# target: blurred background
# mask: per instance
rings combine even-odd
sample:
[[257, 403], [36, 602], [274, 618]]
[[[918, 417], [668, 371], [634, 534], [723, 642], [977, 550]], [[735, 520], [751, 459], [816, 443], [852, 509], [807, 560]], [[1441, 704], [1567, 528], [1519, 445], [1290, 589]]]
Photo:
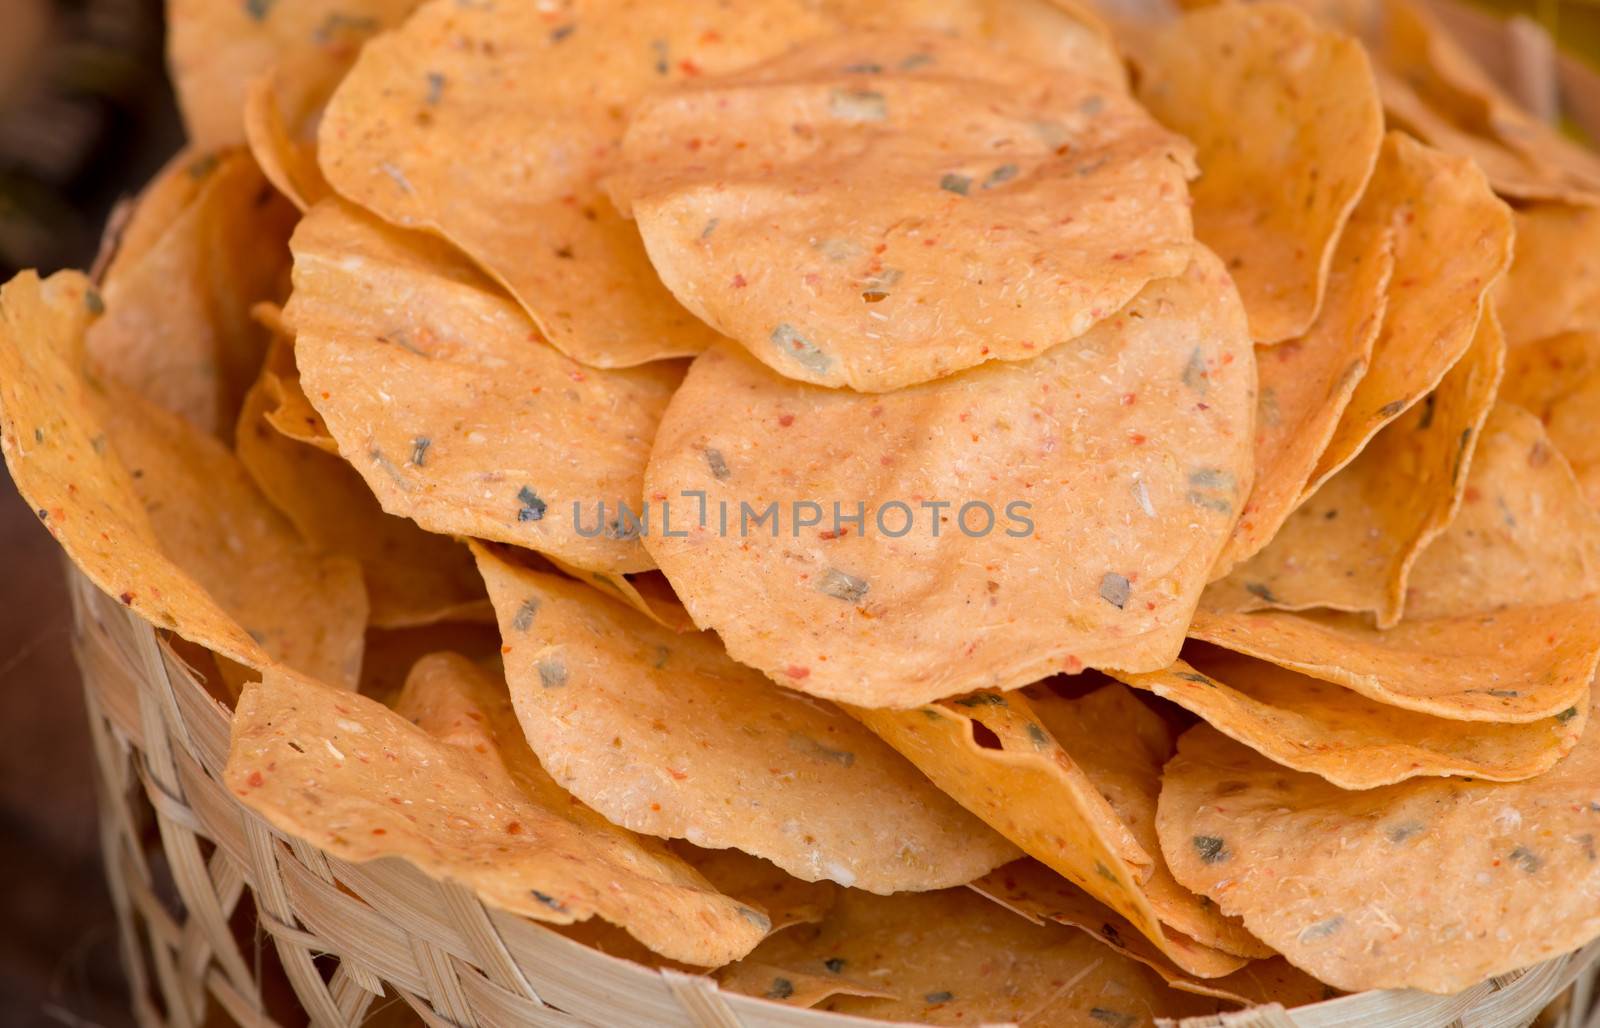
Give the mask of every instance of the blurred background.
[[[86, 720], [68, 643], [70, 619], [57, 552], [4, 475], [0, 475], [0, 706], [0, 1025], [131, 1026], [117, 949], [114, 917], [101, 872]], [[163, 71], [161, 0], [0, 0], [0, 281], [25, 268], [88, 267], [94, 257], [101, 227], [115, 202], [141, 185], [181, 143], [181, 128]]]
[[[117, 950], [114, 917], [100, 868], [89, 746], [81, 695], [69, 648], [70, 619], [57, 551], [4, 475], [0, 475], [0, 1026], [60, 1025], [115, 1028], [132, 1025]], [[117, 201], [137, 190], [181, 144], [181, 128], [162, 64], [162, 0], [0, 0], [0, 281], [29, 266], [45, 272], [93, 264], [101, 228]], [[1600, 56], [1600, 0], [1484, 0], [1484, 11], [1524, 14], [1546, 28], [1573, 53]], [[1563, 101], [1587, 126], [1600, 126], [1600, 90], [1567, 86]], [[1490, 47], [1477, 55], [1492, 66], [1497, 56]], [[1469, 37], [1471, 25], [1453, 26]]]

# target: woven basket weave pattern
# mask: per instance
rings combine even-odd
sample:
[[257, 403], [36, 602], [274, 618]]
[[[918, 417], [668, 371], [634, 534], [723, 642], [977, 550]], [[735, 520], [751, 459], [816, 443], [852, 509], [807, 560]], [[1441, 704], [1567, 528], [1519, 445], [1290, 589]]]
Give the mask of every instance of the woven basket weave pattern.
[[[593, 951], [527, 920], [487, 908], [466, 888], [433, 881], [399, 860], [353, 866], [280, 834], [231, 795], [220, 781], [228, 744], [228, 713], [148, 625], [69, 568], [75, 622], [74, 645], [83, 675], [100, 785], [102, 842], [138, 1019], [143, 1026], [199, 1027], [218, 1008], [238, 1024], [267, 1027], [277, 1024], [264, 1012], [258, 946], [272, 947], [311, 1023], [327, 1027], [360, 1025], [378, 1002], [404, 1001], [430, 1026], [566, 1028], [577, 1025], [706, 1028], [865, 1028], [879, 1022], [802, 1010], [719, 991], [709, 978], [646, 969]], [[1518, 1026], [1528, 1024], [1553, 998], [1573, 988], [1556, 1026], [1600, 1028], [1600, 1017], [1587, 1017], [1600, 942], [1578, 952], [1448, 998], [1412, 992], [1364, 993], [1289, 1011], [1271, 1007], [1185, 1023], [1298, 1027], [1384, 1024], [1401, 1028]], [[255, 935], [241, 947], [233, 926], [242, 904], [254, 908]]]

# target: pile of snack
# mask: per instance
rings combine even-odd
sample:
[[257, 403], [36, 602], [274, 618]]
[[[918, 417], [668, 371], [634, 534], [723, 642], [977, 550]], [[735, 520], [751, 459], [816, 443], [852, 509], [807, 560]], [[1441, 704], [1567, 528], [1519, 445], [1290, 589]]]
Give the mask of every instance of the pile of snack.
[[1394, 986], [1453, 993], [1600, 936], [1600, 736], [1587, 734], [1600, 623], [1600, 159], [1516, 107], [1413, 0], [1232, 3], [1142, 20], [1061, 0], [596, 0], [172, 0], [171, 64], [193, 140], [114, 226], [97, 275], [20, 276], [0, 290], [0, 427], [10, 471], [44, 525], [92, 581], [175, 638], [234, 716], [228, 786], [275, 827], [349, 861], [396, 857], [617, 957], [713, 974], [724, 990], [896, 1021], [1119, 1025]]

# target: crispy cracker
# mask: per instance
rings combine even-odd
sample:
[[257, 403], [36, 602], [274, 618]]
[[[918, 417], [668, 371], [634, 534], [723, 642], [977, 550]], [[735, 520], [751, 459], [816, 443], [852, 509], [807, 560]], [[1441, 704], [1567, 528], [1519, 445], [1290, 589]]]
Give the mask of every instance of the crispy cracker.
[[363, 697], [339, 693], [307, 679], [273, 670], [243, 693], [237, 709], [224, 781], [241, 801], [283, 831], [349, 861], [402, 858], [431, 875], [463, 883], [489, 905], [558, 925], [600, 915], [666, 956], [712, 965], [743, 955], [766, 934], [767, 915], [719, 893], [699, 874], [655, 841], [640, 839], [572, 803], [514, 734], [482, 704], [481, 692], [495, 688], [464, 657], [442, 655], [419, 662], [395, 712]]
[[[662, 421], [646, 477], [647, 494], [658, 501], [657, 528], [644, 540], [699, 626], [718, 630], [734, 657], [803, 692], [864, 706], [908, 706], [981, 688], [1014, 688], [1059, 670], [1099, 665], [1150, 671], [1174, 659], [1197, 594], [1249, 488], [1253, 358], [1237, 296], [1216, 258], [1200, 250], [1185, 276], [1153, 283], [1130, 306], [1079, 340], [1024, 364], [998, 363], [897, 393], [867, 396], [791, 382], [729, 345], [699, 357]], [[803, 500], [816, 504], [815, 526], [796, 526]], [[862, 522], [833, 524], [833, 503], [847, 519], [861, 503]], [[782, 523], [758, 521], [771, 504]]]
[[1203, 647], [1164, 671], [1139, 675], [1118, 675], [1124, 682], [1181, 705], [1224, 733], [1282, 765], [1318, 775], [1345, 789], [1369, 789], [1420, 776], [1466, 775], [1493, 781], [1520, 781], [1548, 770], [1576, 744], [1584, 729], [1587, 717], [1553, 717], [1525, 724], [1498, 724], [1451, 721], [1382, 704], [1344, 687], [1296, 673], [1267, 662]]
[[1077, 337], [1130, 301], [1147, 282], [1182, 272], [1193, 239], [1184, 180], [1191, 166], [1189, 144], [1156, 124], [1123, 90], [1119, 80], [1027, 63], [1010, 54], [932, 33], [901, 30], [830, 37], [730, 77], [697, 79], [647, 97], [635, 108], [623, 143], [620, 170], [606, 182], [617, 208], [637, 219], [652, 264], [681, 303], [784, 377], [876, 393], [924, 382], [992, 360], [1022, 361]]
[[1194, 140], [1202, 176], [1193, 186], [1195, 235], [1223, 258], [1241, 290], [1255, 341], [1273, 343], [1303, 335], [1318, 316], [1339, 235], [1373, 173], [1384, 134], [1378, 91], [1365, 50], [1355, 39], [1321, 26], [1288, 3], [1224, 4], [1188, 14], [1160, 29], [1139, 54], [1139, 97], [1160, 120]]
[[294, 234], [294, 290], [284, 313], [296, 332], [295, 354], [302, 385], [348, 459], [389, 513], [410, 517], [428, 531], [493, 539], [547, 552], [574, 566], [619, 572], [644, 571], [653, 565], [637, 538], [623, 529], [601, 527], [595, 507], [640, 509], [644, 465], [656, 424], [683, 372], [671, 363], [616, 371], [585, 369], [543, 342], [523, 312], [447, 245], [420, 234], [403, 232], [337, 201], [320, 205], [307, 215]]
[[936, 888], [967, 881], [1017, 855], [1013, 847], [939, 792], [900, 757], [846, 715], [821, 703], [777, 687], [730, 660], [712, 634], [676, 634], [580, 582], [515, 566], [479, 545], [474, 550], [499, 617], [508, 679], [528, 741], [559, 783], [615, 822], [645, 834], [686, 840], [708, 848], [734, 847], [765, 858], [807, 882], [825, 879], [874, 891]]
[[1593, 905], [1573, 900], [1600, 888], [1600, 862], [1593, 858], [1597, 814], [1595, 783], [1600, 771], [1600, 733], [1592, 732], [1554, 769], [1526, 782], [1502, 784], [1426, 778], [1353, 794], [1311, 775], [1288, 771], [1203, 724], [1185, 734], [1165, 775], [1158, 819], [1163, 849], [1181, 881], [1207, 894], [1301, 967], [1341, 989], [1412, 988], [1450, 994], [1578, 947], [1600, 933]]

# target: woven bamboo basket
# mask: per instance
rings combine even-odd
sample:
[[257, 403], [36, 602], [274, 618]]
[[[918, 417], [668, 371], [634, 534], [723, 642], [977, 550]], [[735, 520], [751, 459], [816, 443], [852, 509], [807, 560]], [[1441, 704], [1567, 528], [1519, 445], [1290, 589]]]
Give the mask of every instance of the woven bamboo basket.
[[[598, 1026], [720, 1028], [867, 1028], [885, 1023], [805, 1010], [719, 990], [712, 978], [644, 967], [602, 954], [526, 919], [486, 907], [465, 887], [433, 880], [397, 859], [354, 865], [280, 833], [234, 798], [222, 782], [231, 717], [164, 636], [68, 566], [76, 654], [82, 674], [96, 761], [102, 846], [136, 1018], [144, 1028], [205, 1026], [230, 1022], [263, 1028], [309, 1023], [324, 1028], [391, 1022], [395, 1014], [436, 1028]], [[1407, 991], [1367, 992], [1289, 1010], [1272, 1006], [1185, 1021], [1184, 1026], [1357, 1026], [1500, 1028], [1538, 1023], [1544, 1028], [1600, 1028], [1599, 939], [1583, 949], [1448, 997]], [[1600, 77], [1558, 60], [1547, 36], [1530, 22], [1503, 23], [1451, 6], [1442, 12], [1464, 41], [1531, 110], [1570, 115], [1600, 138]]]

